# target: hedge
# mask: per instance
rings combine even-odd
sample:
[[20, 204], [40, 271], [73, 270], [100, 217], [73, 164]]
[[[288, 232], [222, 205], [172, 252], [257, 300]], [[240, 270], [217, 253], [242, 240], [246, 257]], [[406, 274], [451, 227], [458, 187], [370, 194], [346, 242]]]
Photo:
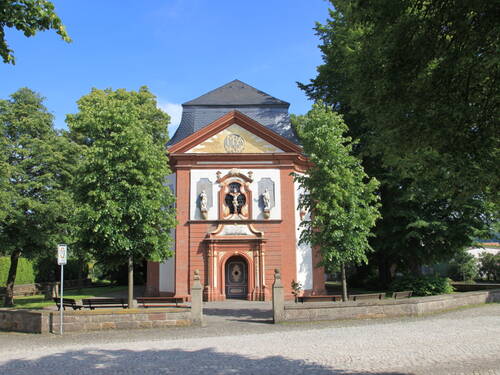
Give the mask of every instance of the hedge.
[[[21, 257], [18, 262], [17, 273], [15, 281], [15, 285], [22, 284], [30, 284], [35, 282], [35, 272], [33, 267], [33, 263], [29, 260]], [[10, 257], [0, 257], [0, 286], [5, 286], [7, 279], [10, 266]]]
[[451, 280], [449, 278], [432, 275], [421, 276], [405, 275], [405, 276], [395, 279], [389, 288], [393, 291], [397, 291], [412, 290], [414, 296], [426, 296], [444, 294], [449, 294], [453, 292], [453, 288], [451, 284]]

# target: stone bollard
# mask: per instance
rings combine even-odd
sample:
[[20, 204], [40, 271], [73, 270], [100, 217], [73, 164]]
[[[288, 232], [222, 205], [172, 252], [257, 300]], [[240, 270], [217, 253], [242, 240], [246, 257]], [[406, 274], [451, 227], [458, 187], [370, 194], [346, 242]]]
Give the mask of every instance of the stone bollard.
[[191, 288], [191, 317], [193, 324], [198, 325], [203, 325], [203, 288], [200, 282], [199, 270], [194, 270], [194, 279], [193, 284]]
[[273, 315], [273, 319], [274, 323], [278, 323], [284, 321], [284, 293], [283, 286], [281, 280], [281, 275], [279, 269], [275, 269], [274, 282], [272, 288], [272, 295]]

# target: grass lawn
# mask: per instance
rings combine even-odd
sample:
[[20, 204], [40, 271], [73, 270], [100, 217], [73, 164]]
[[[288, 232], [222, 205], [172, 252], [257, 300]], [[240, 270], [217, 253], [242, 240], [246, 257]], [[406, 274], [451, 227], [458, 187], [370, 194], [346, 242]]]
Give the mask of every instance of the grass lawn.
[[[72, 298], [78, 300], [85, 298], [100, 297], [105, 297], [120, 291], [127, 290], [127, 286], [108, 286], [106, 287], [84, 288], [80, 291], [76, 290], [64, 290], [64, 298]], [[56, 305], [52, 300], [48, 301], [44, 301], [44, 295], [34, 295], [32, 296], [18, 296], [14, 298], [15, 308], [20, 309], [41, 309], [46, 306]]]

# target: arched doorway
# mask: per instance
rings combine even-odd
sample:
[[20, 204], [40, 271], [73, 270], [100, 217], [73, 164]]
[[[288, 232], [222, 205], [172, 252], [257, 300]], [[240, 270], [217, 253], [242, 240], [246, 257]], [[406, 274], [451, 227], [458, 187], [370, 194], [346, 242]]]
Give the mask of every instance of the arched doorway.
[[226, 298], [231, 299], [247, 299], [248, 287], [248, 266], [246, 260], [241, 256], [231, 256], [227, 261], [225, 267], [225, 290]]

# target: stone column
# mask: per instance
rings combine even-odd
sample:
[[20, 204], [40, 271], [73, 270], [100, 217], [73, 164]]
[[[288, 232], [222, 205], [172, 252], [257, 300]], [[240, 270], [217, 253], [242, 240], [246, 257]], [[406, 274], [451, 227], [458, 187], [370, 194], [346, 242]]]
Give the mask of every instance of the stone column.
[[273, 318], [274, 323], [278, 323], [284, 321], [284, 293], [283, 286], [281, 280], [281, 275], [279, 269], [275, 269], [274, 280], [272, 291]]
[[199, 270], [194, 270], [194, 280], [191, 289], [191, 317], [193, 324], [198, 325], [203, 325], [203, 288], [200, 282]]

